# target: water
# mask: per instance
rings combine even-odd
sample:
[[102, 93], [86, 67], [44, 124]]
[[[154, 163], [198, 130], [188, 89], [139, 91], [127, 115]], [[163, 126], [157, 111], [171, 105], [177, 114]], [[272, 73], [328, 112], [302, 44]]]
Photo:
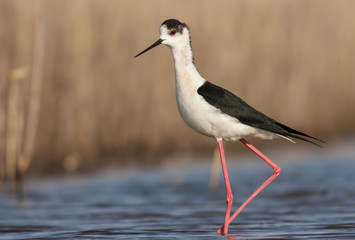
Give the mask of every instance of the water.
[[[121, 171], [78, 178], [45, 179], [46, 181], [32, 181], [27, 183], [24, 202], [19, 203], [14, 195], [7, 192], [0, 192], [0, 239], [225, 239], [226, 237], [214, 234], [223, 222], [225, 207], [225, 189], [221, 182], [216, 192], [208, 190], [208, 185], [210, 170], [207, 165], [182, 169], [171, 168], [151, 171]], [[355, 160], [351, 157], [344, 157], [337, 158], [312, 158], [307, 161], [290, 161], [278, 162], [283, 171], [280, 176], [255, 199], [247, 207], [229, 227], [230, 237], [236, 239], [355, 239]], [[260, 184], [273, 172], [261, 161], [248, 164], [229, 163], [231, 183], [234, 194], [234, 210]]]

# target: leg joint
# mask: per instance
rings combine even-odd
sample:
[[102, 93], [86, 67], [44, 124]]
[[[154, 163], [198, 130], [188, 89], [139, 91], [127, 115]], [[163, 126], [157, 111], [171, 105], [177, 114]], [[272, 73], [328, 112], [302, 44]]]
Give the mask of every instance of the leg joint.
[[281, 168], [278, 166], [277, 165], [275, 169], [274, 167], [274, 173], [278, 176], [281, 172]]
[[226, 200], [227, 204], [229, 204], [233, 202], [233, 194], [227, 194]]

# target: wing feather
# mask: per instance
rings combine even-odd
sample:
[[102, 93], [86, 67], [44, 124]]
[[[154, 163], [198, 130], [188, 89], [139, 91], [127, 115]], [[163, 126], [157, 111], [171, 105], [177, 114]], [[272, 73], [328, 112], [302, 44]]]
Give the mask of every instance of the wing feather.
[[249, 105], [243, 100], [227, 90], [206, 81], [197, 91], [207, 102], [221, 111], [221, 112], [237, 119], [242, 123], [250, 126], [264, 130], [286, 137], [291, 137], [303, 140], [314, 144], [319, 146], [321, 146], [303, 137], [307, 137], [321, 142], [324, 142], [320, 140], [298, 131], [284, 125], [265, 115]]

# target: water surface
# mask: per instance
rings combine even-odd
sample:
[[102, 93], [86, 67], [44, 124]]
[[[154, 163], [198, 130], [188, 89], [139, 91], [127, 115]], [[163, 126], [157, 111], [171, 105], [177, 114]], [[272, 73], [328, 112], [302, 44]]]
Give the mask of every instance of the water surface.
[[[214, 193], [208, 189], [210, 169], [208, 165], [194, 166], [184, 169], [132, 170], [104, 173], [83, 177], [71, 177], [31, 181], [26, 186], [24, 202], [19, 203], [14, 195], [6, 191], [0, 192], [0, 239], [213, 239], [225, 239], [225, 237], [216, 235], [215, 232], [223, 222], [225, 207], [225, 190], [222, 182]], [[355, 239], [355, 159], [351, 156], [336, 157], [311, 157], [306, 161], [290, 161], [278, 162], [283, 171], [280, 176], [255, 199], [247, 207], [229, 227], [229, 232], [236, 239]], [[248, 163], [229, 163], [231, 183], [234, 195], [234, 209], [273, 172], [261, 161]]]

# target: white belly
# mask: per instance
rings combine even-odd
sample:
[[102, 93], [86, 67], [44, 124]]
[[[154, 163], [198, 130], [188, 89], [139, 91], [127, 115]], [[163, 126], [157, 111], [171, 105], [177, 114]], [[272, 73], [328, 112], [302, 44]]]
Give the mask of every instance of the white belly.
[[176, 87], [176, 95], [178, 108], [181, 115], [186, 124], [196, 131], [204, 135], [215, 138], [221, 138], [228, 141], [234, 141], [249, 136], [259, 137], [265, 139], [272, 139], [275, 135], [266, 131], [249, 126], [242, 123], [235, 118], [223, 113], [218, 109], [206, 102], [202, 96], [197, 93], [197, 87], [194, 89], [190, 87], [189, 89]]

